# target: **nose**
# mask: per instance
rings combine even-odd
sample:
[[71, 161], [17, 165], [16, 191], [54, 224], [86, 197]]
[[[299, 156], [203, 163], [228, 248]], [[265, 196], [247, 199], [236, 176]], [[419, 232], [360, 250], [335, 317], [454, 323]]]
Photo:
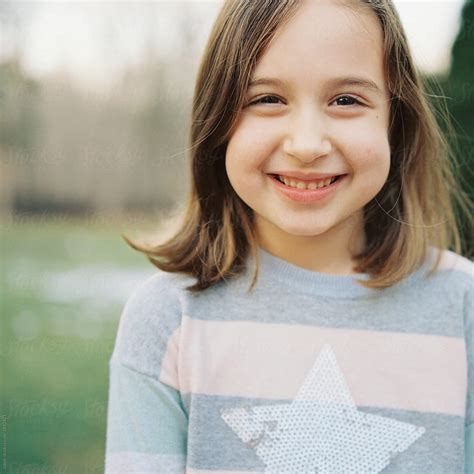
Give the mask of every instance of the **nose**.
[[324, 120], [317, 111], [312, 107], [301, 111], [290, 118], [289, 132], [285, 138], [283, 148], [284, 152], [305, 162], [311, 162], [317, 158], [328, 154], [331, 150], [332, 146], [326, 130]]

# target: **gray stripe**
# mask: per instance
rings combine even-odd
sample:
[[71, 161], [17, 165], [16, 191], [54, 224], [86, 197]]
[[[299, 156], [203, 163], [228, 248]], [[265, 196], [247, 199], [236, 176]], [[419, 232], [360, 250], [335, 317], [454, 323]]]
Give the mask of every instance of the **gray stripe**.
[[[265, 471], [265, 466], [256, 454], [254, 449], [244, 444], [220, 416], [219, 409], [248, 405], [271, 405], [291, 402], [291, 400], [274, 400], [233, 397], [223, 397], [194, 394], [189, 417], [188, 466], [197, 469], [245, 470], [256, 471]], [[435, 473], [462, 473], [464, 462], [464, 417], [432, 413], [369, 407], [357, 407], [361, 412], [373, 414], [424, 427], [426, 432], [405, 451], [397, 454], [383, 472], [403, 474], [414, 473], [418, 474], [426, 472]], [[188, 408], [190, 403], [189, 393], [182, 398]]]
[[383, 294], [369, 302], [362, 299], [348, 300], [331, 298], [300, 292], [296, 294], [292, 287], [283, 287], [279, 284], [269, 280], [253, 294], [244, 294], [248, 283], [244, 280], [233, 281], [228, 288], [218, 287], [187, 302], [184, 314], [195, 319], [225, 321], [248, 321], [317, 326], [331, 328], [341, 328], [423, 334], [464, 338], [463, 307], [466, 275], [461, 272], [451, 272], [449, 286], [442, 272], [432, 278], [429, 286], [418, 281], [402, 288], [396, 288]]

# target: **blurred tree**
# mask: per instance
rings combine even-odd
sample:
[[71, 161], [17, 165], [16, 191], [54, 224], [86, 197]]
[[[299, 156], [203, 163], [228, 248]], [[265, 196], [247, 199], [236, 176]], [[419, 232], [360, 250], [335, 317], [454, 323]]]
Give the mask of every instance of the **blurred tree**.
[[28, 77], [21, 68], [18, 57], [13, 57], [0, 63], [0, 198], [0, 215], [5, 216], [10, 215], [17, 203], [16, 191], [20, 182], [28, 183], [32, 181], [32, 165], [31, 160], [37, 141], [39, 124], [40, 120], [38, 114], [36, 97], [40, 94], [40, 86], [38, 82]]
[[465, 172], [471, 172], [471, 179], [464, 179], [463, 187], [474, 200], [474, 181], [472, 177], [472, 171], [474, 167], [474, 44], [474, 1], [468, 0], [464, 5], [461, 16], [460, 29], [453, 45], [451, 55], [451, 66], [448, 79], [448, 89], [449, 95], [452, 99], [448, 103], [451, 115], [453, 116], [460, 147], [460, 161]]
[[[455, 150], [457, 150], [460, 169], [459, 183], [461, 187], [468, 195], [471, 201], [474, 202], [474, 0], [467, 0], [462, 9], [459, 32], [453, 44], [451, 55], [451, 65], [445, 88], [449, 97], [448, 106], [456, 134]], [[473, 241], [474, 236], [469, 234], [470, 227], [463, 227], [463, 238], [466, 248], [466, 255], [474, 256]]]
[[2, 111], [0, 115], [0, 146], [4, 148], [27, 152], [32, 149], [37, 129], [37, 122], [38, 118], [33, 106], [39, 93], [39, 83], [27, 76], [22, 69], [18, 58], [14, 57], [4, 62], [0, 63], [0, 107]]
[[[435, 108], [440, 125], [445, 132], [459, 165], [457, 176], [458, 185], [468, 196], [471, 202], [474, 202], [474, 76], [474, 0], [467, 0], [461, 12], [460, 27], [452, 47], [450, 68], [444, 75], [428, 75], [423, 77], [429, 93], [428, 98]], [[462, 213], [456, 204], [456, 210], [461, 228], [464, 249], [463, 254], [469, 258], [474, 256], [472, 229], [472, 218], [468, 223], [469, 217]], [[445, 117], [445, 105], [450, 117]], [[448, 130], [448, 123], [452, 125]]]

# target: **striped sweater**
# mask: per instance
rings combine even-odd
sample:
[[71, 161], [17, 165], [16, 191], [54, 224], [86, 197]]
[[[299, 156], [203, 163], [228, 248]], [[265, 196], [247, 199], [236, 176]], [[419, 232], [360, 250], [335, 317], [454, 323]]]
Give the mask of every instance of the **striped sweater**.
[[306, 473], [473, 473], [474, 433], [474, 262], [445, 249], [440, 270], [430, 277], [425, 276], [435, 252], [431, 247], [426, 263], [399, 283], [382, 291], [365, 288], [355, 283], [356, 278], [368, 279], [368, 275], [332, 275], [311, 271], [289, 263], [259, 248], [260, 270], [256, 289], [247, 293], [253, 274], [253, 258], [243, 273], [193, 296], [183, 288], [196, 281], [190, 276], [159, 271], [138, 284], [124, 306], [110, 363], [105, 463], [105, 473]]

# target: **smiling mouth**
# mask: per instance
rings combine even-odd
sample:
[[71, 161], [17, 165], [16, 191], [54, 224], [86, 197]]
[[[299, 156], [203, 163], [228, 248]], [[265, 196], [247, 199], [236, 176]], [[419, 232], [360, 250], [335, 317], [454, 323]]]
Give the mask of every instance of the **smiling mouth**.
[[[337, 175], [332, 178], [330, 182], [325, 185], [318, 185], [318, 186], [314, 188], [315, 187], [308, 188], [311, 189], [321, 189], [331, 185], [337, 181], [341, 178], [345, 176], [346, 175]], [[305, 189], [303, 188], [298, 188], [285, 183], [284, 180], [281, 179], [279, 175], [271, 174], [269, 174], [269, 176], [277, 181], [290, 188], [297, 189]], [[295, 178], [294, 181], [296, 182], [300, 182], [302, 181]], [[318, 182], [322, 182], [322, 180], [316, 180], [312, 183]], [[308, 189], [307, 186], [306, 189]]]

